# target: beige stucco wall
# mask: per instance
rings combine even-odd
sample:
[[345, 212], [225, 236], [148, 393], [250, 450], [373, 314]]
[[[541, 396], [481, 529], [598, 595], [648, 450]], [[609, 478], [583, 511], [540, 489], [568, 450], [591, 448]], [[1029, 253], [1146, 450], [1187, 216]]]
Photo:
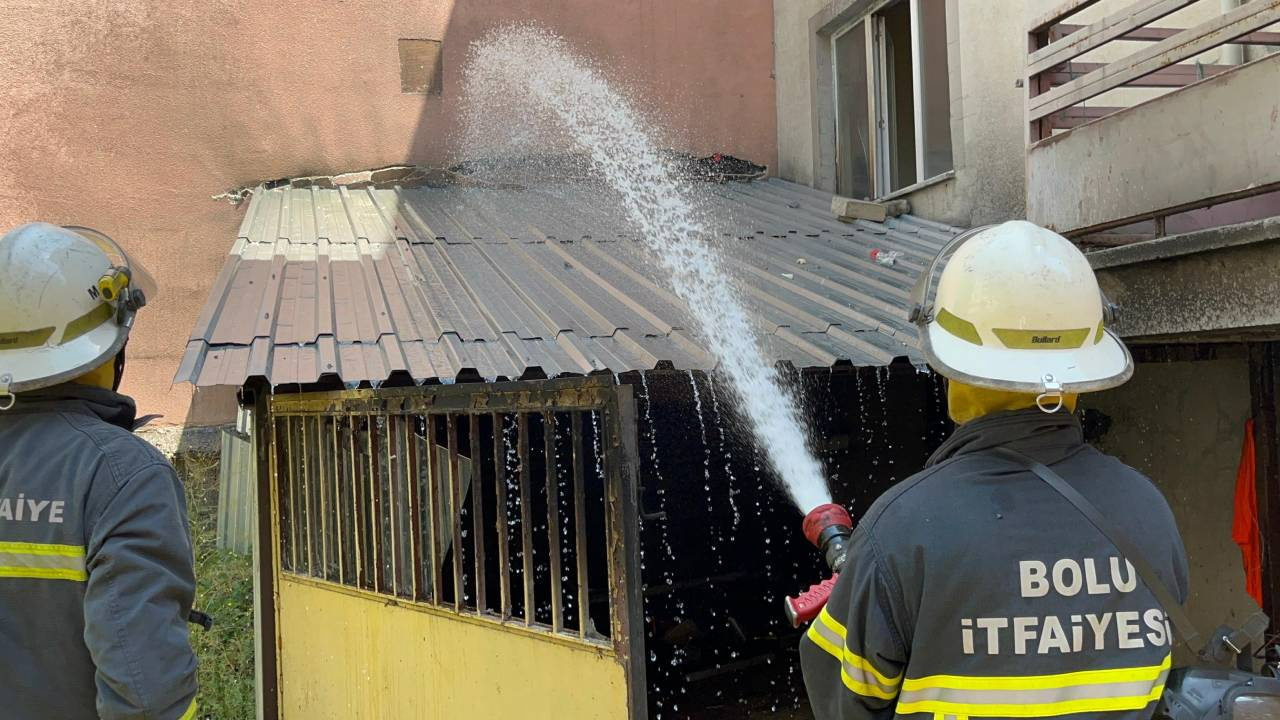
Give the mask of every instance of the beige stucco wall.
[[774, 56], [777, 99], [778, 159], [777, 169], [779, 177], [815, 187], [814, 156], [815, 134], [813, 124], [814, 102], [812, 84], [814, 80], [810, 44], [817, 41], [809, 30], [809, 18], [831, 5], [830, 0], [774, 0]]
[[952, 131], [955, 180], [911, 194], [912, 211], [921, 216], [966, 227], [987, 224], [1024, 216], [1025, 183], [1024, 141], [1026, 134], [1024, 119], [1025, 92], [1020, 83], [1026, 48], [1024, 20], [1001, 0], [948, 2], [949, 63], [952, 76]]
[[1098, 446], [1150, 477], [1169, 502], [1186, 545], [1192, 582], [1187, 612], [1202, 633], [1225, 623], [1237, 626], [1259, 609], [1246, 592], [1240, 549], [1232, 542], [1234, 488], [1250, 406], [1248, 363], [1244, 357], [1199, 362], [1139, 363], [1132, 381], [1117, 389], [1083, 397], [1082, 406], [1099, 410], [1110, 416], [1113, 426]]
[[[1030, 0], [1013, 4], [1007, 0], [948, 0], [948, 58], [952, 77], [952, 131], [955, 179], [909, 194], [914, 213], [927, 218], [969, 226], [1023, 216], [1026, 211], [1026, 89], [1022, 87], [1027, 49], [1027, 28], [1031, 20], [1061, 5], [1063, 0]], [[829, 33], [882, 4], [877, 0], [774, 0], [775, 70], [777, 89], [779, 176], [827, 190], [834, 190], [834, 120], [830, 106]], [[1202, 1], [1157, 21], [1159, 27], [1186, 28], [1208, 21], [1223, 11], [1221, 1]], [[1128, 106], [1166, 94], [1169, 89], [1125, 88], [1103, 94], [1084, 105]], [[1118, 41], [1077, 58], [1081, 62], [1112, 62], [1151, 44]], [[1068, 20], [1075, 24], [1089, 24], [1130, 6], [1133, 0], [1104, 0]], [[1223, 63], [1223, 49], [1216, 48], [1187, 62]], [[1246, 51], [1246, 60], [1257, 57], [1258, 48]]]
[[[1024, 198], [1024, 90], [1018, 86], [1026, 50], [1025, 18], [1001, 0], [948, 0], [948, 62], [952, 77], [952, 132], [955, 178], [909, 195], [915, 213], [925, 218], [967, 226], [1022, 216]], [[829, 168], [825, 174], [821, 165], [834, 157], [833, 136], [826, 127], [834, 122], [821, 101], [830, 94], [829, 72], [821, 66], [829, 30], [864, 13], [876, 4], [860, 0], [774, 0], [775, 72], [778, 97], [778, 168], [780, 177], [834, 191]]]
[[[235, 235], [243, 210], [209, 198], [229, 188], [274, 178], [409, 162], [446, 163], [467, 43], [497, 23], [530, 20], [553, 27], [625, 81], [667, 127], [673, 147], [700, 153], [718, 150], [775, 166], [776, 140], [770, 44], [772, 16], [769, 0], [655, 0], [641, 4], [595, 0], [425, 0], [413, 3], [214, 0], [199, 3], [93, 0], [73, 4], [19, 0], [1, 5], [0, 9], [0, 227], [32, 219], [96, 226], [118, 239], [149, 265], [161, 285], [162, 297], [140, 319], [130, 349], [126, 390], [139, 398], [142, 413], [163, 413], [163, 422], [205, 422], [230, 418], [224, 391], [220, 403], [203, 397], [191, 411], [192, 389], [169, 386], [191, 328]], [[398, 38], [443, 39], [444, 91], [439, 97], [401, 94], [397, 48]]]

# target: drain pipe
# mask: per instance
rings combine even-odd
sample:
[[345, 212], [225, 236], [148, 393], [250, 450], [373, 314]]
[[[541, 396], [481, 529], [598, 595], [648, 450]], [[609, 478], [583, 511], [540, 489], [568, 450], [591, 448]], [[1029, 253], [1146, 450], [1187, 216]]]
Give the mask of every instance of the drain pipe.
[[[1226, 65], [1240, 65], [1244, 63], [1244, 46], [1239, 44], [1226, 44], [1221, 47], [1221, 64]], [[1221, 0], [1221, 10], [1224, 15], [1238, 8], [1242, 5], [1244, 0]]]

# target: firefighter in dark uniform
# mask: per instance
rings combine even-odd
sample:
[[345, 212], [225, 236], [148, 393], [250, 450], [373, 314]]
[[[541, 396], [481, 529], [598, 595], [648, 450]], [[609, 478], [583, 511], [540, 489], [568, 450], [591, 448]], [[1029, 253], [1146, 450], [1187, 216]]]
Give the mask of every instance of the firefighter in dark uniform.
[[1128, 349], [1104, 327], [1104, 301], [1088, 261], [1069, 240], [1020, 220], [969, 233], [942, 251], [936, 265], [952, 248], [931, 307], [923, 304], [934, 267], [917, 286], [918, 320], [929, 365], [948, 379], [949, 410], [958, 428], [920, 471], [879, 498], [853, 531], [848, 558], [828, 603], [801, 640], [804, 681], [817, 720], [877, 718], [1150, 718], [1170, 670], [1172, 631], [1162, 608], [1110, 541], [1065, 499], [1021, 464], [993, 451], [1006, 447], [1051, 467], [1123, 529], [1182, 603], [1188, 594], [1188, 569], [1183, 544], [1167, 502], [1145, 476], [1085, 444], [1074, 411], [1077, 394], [1119, 386], [1133, 374]]
[[0, 665], [0, 716], [8, 720], [188, 720], [196, 716], [196, 660], [189, 642], [187, 625], [195, 589], [184, 492], [174, 470], [160, 453], [133, 434], [134, 401], [116, 392], [123, 369], [123, 349], [137, 310], [154, 297], [154, 287], [144, 270], [107, 237], [93, 230], [31, 223], [0, 236]]

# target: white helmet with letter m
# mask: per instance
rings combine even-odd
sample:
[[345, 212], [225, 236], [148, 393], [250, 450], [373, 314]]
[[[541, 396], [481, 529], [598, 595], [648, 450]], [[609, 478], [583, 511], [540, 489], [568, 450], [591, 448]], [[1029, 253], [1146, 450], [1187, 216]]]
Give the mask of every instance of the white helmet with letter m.
[[15, 394], [67, 382], [97, 368], [119, 353], [126, 341], [137, 311], [155, 296], [155, 285], [148, 273], [107, 236], [92, 229], [29, 222], [0, 236], [0, 410], [13, 406]]

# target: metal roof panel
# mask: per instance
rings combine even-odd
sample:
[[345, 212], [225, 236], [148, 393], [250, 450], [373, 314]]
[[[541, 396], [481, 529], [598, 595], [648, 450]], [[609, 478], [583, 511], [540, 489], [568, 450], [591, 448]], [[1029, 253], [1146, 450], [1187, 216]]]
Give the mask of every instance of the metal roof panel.
[[[584, 184], [556, 184], [523, 189], [444, 188], [382, 189], [261, 189], [253, 195], [230, 255], [195, 326], [175, 379], [201, 385], [237, 385], [258, 375], [274, 384], [313, 383], [330, 374], [348, 384], [384, 382], [393, 372], [406, 371], [418, 382], [452, 382], [466, 369], [487, 378], [517, 378], [537, 367], [548, 376], [648, 369], [665, 360], [680, 368], [709, 369], [713, 361], [697, 338], [684, 304], [668, 287], [610, 194]], [[700, 204], [752, 315], [768, 359], [810, 368], [848, 359], [856, 364], [883, 364], [901, 355], [920, 360], [916, 329], [905, 320], [908, 289], [933, 254], [960, 229], [904, 215], [881, 223], [838, 221], [830, 215], [830, 195], [792, 183], [770, 180], [707, 186]], [[874, 263], [870, 253], [876, 248], [902, 253], [893, 266]]]

